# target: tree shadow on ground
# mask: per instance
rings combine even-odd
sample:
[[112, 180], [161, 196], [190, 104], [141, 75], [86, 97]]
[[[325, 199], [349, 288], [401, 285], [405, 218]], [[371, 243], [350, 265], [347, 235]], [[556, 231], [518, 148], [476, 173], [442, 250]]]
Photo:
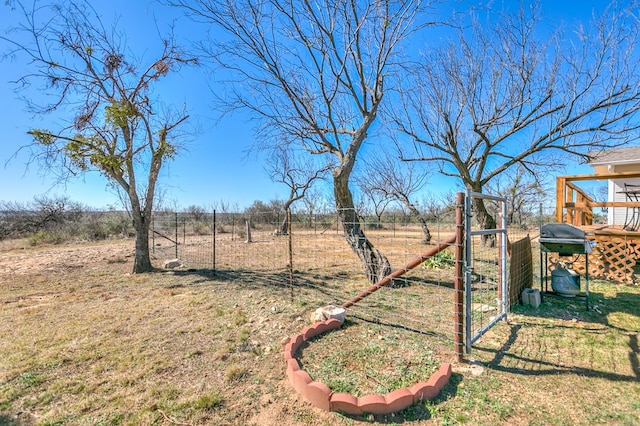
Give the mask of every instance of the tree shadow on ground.
[[[517, 322], [509, 325], [509, 336], [498, 349], [482, 343], [482, 338], [473, 348], [491, 357], [485, 364], [493, 370], [528, 376], [548, 376], [571, 375], [604, 379], [622, 382], [637, 382], [640, 378], [640, 371], [638, 335], [640, 331], [636, 326], [640, 320], [640, 293], [620, 292], [614, 297], [607, 297], [604, 293], [594, 292], [590, 294], [591, 310], [587, 311], [582, 301], [575, 299], [545, 296], [543, 304], [537, 309], [529, 307], [515, 307], [514, 312], [523, 316]], [[528, 336], [544, 336], [550, 329], [566, 333], [582, 333], [593, 337], [594, 346], [604, 340], [604, 336], [614, 332], [627, 339], [629, 364], [632, 374], [622, 374], [602, 369], [581, 367], [570, 364], [571, 359], [566, 362], [555, 360], [543, 351], [527, 350], [521, 346], [527, 344], [521, 336], [526, 330]], [[634, 320], [629, 320], [626, 324], [612, 324], [609, 318], [615, 313], [638, 317]], [[538, 347], [545, 346], [539, 342]], [[564, 348], [570, 352], [572, 348]]]
[[25, 413], [21, 415], [16, 416], [0, 413], [0, 425], [5, 426], [31, 426], [36, 424], [36, 421], [29, 415]]

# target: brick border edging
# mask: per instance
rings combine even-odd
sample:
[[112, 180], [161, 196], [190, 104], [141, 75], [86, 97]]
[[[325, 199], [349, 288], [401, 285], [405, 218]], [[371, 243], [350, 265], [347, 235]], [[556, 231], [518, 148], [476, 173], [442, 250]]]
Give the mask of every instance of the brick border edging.
[[326, 411], [338, 411], [346, 414], [359, 415], [364, 413], [379, 414], [388, 414], [402, 410], [416, 402], [435, 398], [450, 379], [452, 372], [451, 363], [443, 363], [439, 370], [431, 376], [427, 382], [420, 382], [409, 388], [398, 389], [383, 395], [369, 395], [358, 397], [343, 393], [335, 393], [323, 383], [314, 381], [307, 372], [303, 371], [294, 355], [301, 344], [319, 335], [337, 329], [342, 325], [338, 319], [329, 319], [306, 327], [297, 335], [291, 338], [284, 348], [284, 357], [286, 364], [286, 374], [293, 388], [313, 405]]

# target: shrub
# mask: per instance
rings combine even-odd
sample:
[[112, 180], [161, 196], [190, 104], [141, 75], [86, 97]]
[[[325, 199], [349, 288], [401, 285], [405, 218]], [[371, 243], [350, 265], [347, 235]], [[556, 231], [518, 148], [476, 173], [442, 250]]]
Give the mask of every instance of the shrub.
[[228, 368], [225, 373], [225, 378], [228, 383], [241, 381], [247, 377], [249, 371], [245, 368], [240, 366], [235, 365]]
[[[208, 224], [203, 222], [199, 222], [199, 223], [194, 224], [194, 230], [193, 232], [197, 235], [201, 235], [199, 236], [205, 235], [209, 235], [212, 233], [212, 229], [210, 225]], [[222, 231], [217, 230], [220, 232]]]
[[450, 252], [446, 251], [442, 251], [427, 259], [423, 263], [423, 267], [431, 269], [441, 269], [449, 267], [453, 267], [455, 264], [455, 258]]
[[105, 228], [106, 226], [106, 231], [109, 236], [118, 236], [127, 237], [133, 234], [133, 228], [132, 221], [128, 214], [119, 212], [110, 212], [104, 222]]
[[40, 230], [36, 232], [29, 237], [29, 243], [32, 247], [42, 243], [51, 244], [59, 244], [65, 242], [68, 238], [59, 232], [52, 233]]

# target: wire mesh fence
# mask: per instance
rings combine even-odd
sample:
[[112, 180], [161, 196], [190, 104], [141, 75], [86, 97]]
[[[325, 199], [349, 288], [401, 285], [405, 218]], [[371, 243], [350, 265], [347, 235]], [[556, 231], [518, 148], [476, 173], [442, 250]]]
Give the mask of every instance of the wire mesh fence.
[[[345, 237], [345, 229], [336, 212], [292, 214], [290, 228], [282, 211], [249, 212], [207, 211], [199, 208], [181, 212], [158, 211], [153, 215], [150, 232], [150, 245], [156, 266], [161, 266], [164, 260], [178, 259], [182, 269], [238, 281], [245, 285], [269, 289], [309, 309], [328, 304], [340, 305], [360, 294], [371, 286], [366, 266]], [[431, 335], [433, 340], [449, 347], [455, 336], [457, 304], [454, 284], [456, 277], [455, 245], [439, 253], [424, 256], [425, 252], [454, 235], [456, 229], [455, 206], [444, 206], [439, 215], [426, 223], [427, 231], [413, 217], [401, 212], [359, 218], [359, 223], [372, 247], [383, 255], [391, 270], [402, 269], [402, 275], [349, 308], [350, 314], [368, 321], [393, 325]], [[34, 226], [29, 227], [38, 216], [35, 211], [0, 211], [0, 228], [5, 229], [4, 237], [28, 237], [33, 239], [59, 235], [58, 228], [78, 239], [128, 238], [132, 236], [131, 218], [124, 212], [113, 211], [101, 212], [69, 211], [70, 217], [63, 208], [52, 220], [38, 220]], [[528, 253], [520, 257], [528, 259], [528, 264], [509, 258], [509, 284], [527, 278], [526, 286], [536, 286], [544, 272], [540, 267], [537, 238], [540, 225], [555, 220], [554, 210], [541, 205], [529, 209], [527, 215], [515, 215], [509, 218], [509, 242], [515, 244], [528, 236]], [[495, 310], [486, 307], [494, 305], [496, 255], [479, 237], [464, 248], [474, 252], [474, 287], [485, 290], [484, 295], [475, 290], [476, 302], [487, 311], [481, 312], [491, 318]], [[519, 303], [519, 291], [514, 291], [509, 300], [510, 304]], [[489, 212], [497, 218], [496, 207], [488, 203]], [[417, 267], [405, 267], [418, 257]], [[481, 227], [476, 218], [471, 227]], [[427, 232], [431, 234], [431, 242], [426, 244]]]
[[[292, 215], [290, 227], [283, 226], [286, 215], [281, 212], [254, 214], [224, 212], [170, 213], [154, 214], [151, 234], [153, 255], [159, 261], [177, 258], [184, 269], [208, 271], [226, 279], [236, 280], [246, 285], [265, 287], [310, 309], [329, 304], [340, 305], [363, 292], [372, 284], [367, 277], [366, 266], [349, 244], [336, 214]], [[453, 351], [456, 307], [455, 280], [455, 244], [440, 253], [421, 260], [418, 267], [404, 271], [402, 277], [395, 279], [349, 308], [349, 315], [365, 320], [399, 327], [430, 335], [429, 341]], [[432, 236], [430, 244], [425, 244], [425, 230], [407, 215], [388, 215], [380, 218], [362, 218], [360, 223], [368, 240], [388, 261], [392, 269], [402, 268], [430, 248], [454, 236], [456, 223], [452, 216], [426, 224]], [[464, 249], [473, 252], [472, 303], [477, 308], [475, 317], [484, 324], [498, 314], [499, 252], [479, 236], [471, 239], [471, 246]], [[539, 223], [548, 221], [541, 214], [532, 221], [507, 228], [509, 243], [528, 238], [528, 262], [507, 262], [509, 284], [518, 275], [526, 277], [526, 286], [535, 286], [540, 277], [537, 242]], [[520, 303], [519, 291], [511, 295], [507, 304]], [[471, 227], [481, 227], [476, 219]]]
[[[344, 232], [335, 215], [292, 215], [291, 232], [282, 232], [283, 214], [247, 215], [239, 213], [225, 213], [211, 212], [197, 218], [185, 213], [163, 213], [154, 216], [151, 237], [154, 257], [161, 260], [177, 258], [184, 268], [196, 270], [205, 269], [227, 278], [241, 280], [249, 285], [265, 285], [296, 302], [314, 307], [330, 304], [340, 305], [372, 285], [365, 272], [365, 266], [344, 237]], [[401, 327], [432, 335], [446, 346], [452, 342], [454, 303], [453, 287], [454, 273], [453, 247], [437, 255], [424, 261], [419, 267], [409, 270], [401, 277], [350, 308], [350, 315], [362, 319]], [[401, 268], [438, 242], [451, 237], [455, 229], [455, 223], [428, 223], [432, 239], [432, 245], [424, 244], [424, 229], [404, 215], [383, 218], [361, 221], [367, 240], [386, 257], [392, 269]]]

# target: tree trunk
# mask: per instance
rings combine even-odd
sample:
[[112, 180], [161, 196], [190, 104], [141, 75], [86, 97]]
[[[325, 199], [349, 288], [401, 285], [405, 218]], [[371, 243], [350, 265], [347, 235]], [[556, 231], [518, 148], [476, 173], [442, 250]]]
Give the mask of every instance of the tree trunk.
[[387, 258], [377, 249], [373, 245], [366, 237], [362, 228], [359, 216], [356, 213], [351, 192], [348, 186], [348, 177], [339, 171], [334, 174], [334, 194], [338, 213], [338, 217], [341, 223], [346, 240], [362, 262], [365, 272], [370, 283], [375, 283], [393, 271]]
[[376, 225], [377, 229], [382, 229], [382, 213], [378, 214], [376, 214], [376, 218], [377, 222]]
[[289, 224], [288, 220], [288, 216], [289, 215], [285, 214], [285, 217], [282, 223], [280, 228], [279, 235], [288, 235]]
[[251, 228], [251, 224], [249, 219], [247, 219], [246, 222], [246, 243], [252, 243]]
[[432, 236], [426, 222], [422, 216], [418, 215], [417, 219], [422, 229], [423, 235], [423, 241], [421, 241], [425, 244], [430, 244]]
[[420, 225], [423, 233], [423, 244], [430, 244], [432, 236], [426, 222], [422, 216], [417, 208], [411, 203], [407, 200], [405, 203], [411, 214], [416, 218]]
[[[473, 209], [476, 213], [479, 224], [482, 229], [496, 229], [496, 220], [487, 210], [483, 200], [479, 198], [473, 198]], [[495, 235], [482, 235], [481, 238], [482, 244], [489, 247], [495, 247], [496, 242]]]
[[285, 212], [285, 216], [280, 228], [280, 235], [288, 235], [289, 231], [289, 223], [291, 214], [290, 207], [296, 198], [295, 197], [295, 193], [296, 192], [292, 191], [288, 200], [285, 202], [283, 207]]
[[149, 220], [142, 215], [134, 210], [133, 215], [133, 223], [135, 230], [135, 253], [133, 273], [142, 273], [151, 272], [153, 269], [150, 258], [149, 243]]

